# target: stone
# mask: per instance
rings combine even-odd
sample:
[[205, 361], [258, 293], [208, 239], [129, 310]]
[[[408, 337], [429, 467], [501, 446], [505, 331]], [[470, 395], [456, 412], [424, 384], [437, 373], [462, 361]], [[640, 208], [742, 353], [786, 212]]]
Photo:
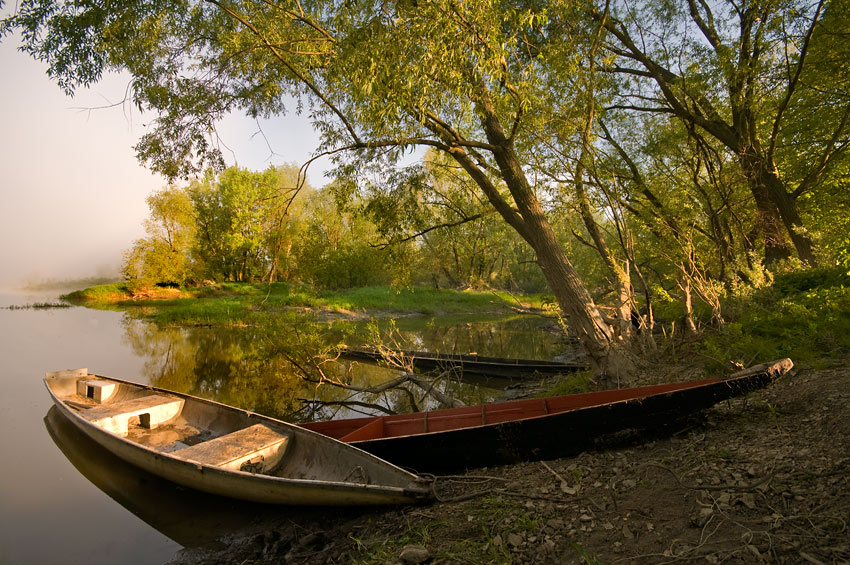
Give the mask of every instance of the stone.
[[400, 552], [399, 557], [404, 564], [418, 564], [424, 562], [430, 558], [430, 553], [428, 549], [419, 545], [406, 545]]

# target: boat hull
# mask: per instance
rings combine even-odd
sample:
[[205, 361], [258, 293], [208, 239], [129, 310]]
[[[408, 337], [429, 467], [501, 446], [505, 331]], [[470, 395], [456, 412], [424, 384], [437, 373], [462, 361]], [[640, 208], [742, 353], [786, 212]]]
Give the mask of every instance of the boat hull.
[[[420, 472], [434, 473], [575, 455], [610, 441], [629, 431], [646, 432], [663, 429], [687, 416], [725, 400], [743, 395], [767, 386], [793, 366], [789, 359], [728, 378], [590, 393], [545, 399], [522, 400], [477, 407], [469, 407], [414, 414], [345, 420], [303, 424], [308, 428], [348, 442], [402, 467]], [[381, 437], [378, 429], [389, 430], [394, 426], [407, 431], [396, 435]], [[506, 415], [514, 407], [518, 417], [500, 416], [495, 407]], [[487, 418], [508, 420], [489, 424], [480, 422]], [[480, 421], [475, 425], [469, 425], [471, 415]]]
[[[293, 433], [294, 443], [300, 449], [292, 455], [314, 458], [319, 466], [325, 461], [345, 461], [354, 469], [365, 469], [373, 474], [392, 478], [392, 485], [349, 482], [341, 479], [333, 480], [302, 478], [291, 478], [241, 471], [235, 471], [179, 458], [172, 453], [163, 452], [134, 442], [94, 424], [56, 394], [48, 377], [45, 382], [57, 409], [83, 433], [104, 448], [123, 460], [146, 471], [183, 486], [212, 494], [256, 502], [293, 505], [329, 506], [376, 505], [409, 503], [427, 500], [430, 496], [429, 489], [416, 481], [417, 477], [356, 448], [317, 434], [303, 435], [297, 431], [297, 426], [195, 397], [152, 387], [141, 387], [149, 391], [178, 396], [194, 407], [222, 412], [219, 419], [247, 418], [252, 422], [262, 422]], [[109, 379], [125, 386], [142, 386], [118, 379]]]

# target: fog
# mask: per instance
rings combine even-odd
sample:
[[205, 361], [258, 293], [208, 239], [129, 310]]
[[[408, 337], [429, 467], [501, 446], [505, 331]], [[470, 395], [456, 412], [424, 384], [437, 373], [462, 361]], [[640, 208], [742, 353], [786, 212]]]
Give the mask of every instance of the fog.
[[[167, 183], [141, 166], [136, 160], [133, 147], [144, 132], [148, 118], [127, 105], [107, 107], [122, 101], [129, 78], [112, 74], [95, 86], [69, 99], [45, 74], [46, 66], [17, 51], [16, 37], [10, 37], [0, 44], [0, 64], [5, 82], [0, 92], [0, 196], [0, 287], [8, 288], [42, 280], [62, 280], [118, 273], [122, 255], [143, 232], [142, 223], [147, 214], [146, 196]], [[304, 163], [318, 144], [318, 137], [305, 118], [293, 115], [260, 124], [244, 117], [229, 117], [218, 128], [227, 162], [258, 170], [292, 161]], [[315, 187], [325, 184], [324, 172], [331, 166], [326, 160], [312, 164], [308, 178]], [[260, 126], [265, 135], [256, 135]]]

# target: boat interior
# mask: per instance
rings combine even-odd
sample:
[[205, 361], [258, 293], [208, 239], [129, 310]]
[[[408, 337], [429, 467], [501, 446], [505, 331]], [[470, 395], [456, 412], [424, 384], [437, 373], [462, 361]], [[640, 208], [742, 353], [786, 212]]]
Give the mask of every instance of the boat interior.
[[288, 431], [277, 429], [269, 422], [251, 423], [241, 412], [223, 412], [212, 406], [142, 387], [133, 386], [86, 374], [75, 379], [61, 379], [49, 381], [54, 394], [82, 417], [100, 428], [139, 444], [184, 460], [231, 470], [259, 473], [271, 473], [283, 459], [292, 434]]

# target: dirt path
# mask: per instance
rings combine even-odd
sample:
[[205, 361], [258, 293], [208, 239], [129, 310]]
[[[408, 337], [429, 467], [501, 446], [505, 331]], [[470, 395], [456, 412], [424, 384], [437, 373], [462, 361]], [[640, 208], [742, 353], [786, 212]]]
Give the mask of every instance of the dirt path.
[[463, 477], [440, 479], [439, 492], [446, 497], [486, 493], [461, 502], [443, 502], [421, 507], [371, 511], [323, 511], [294, 514], [282, 509], [279, 519], [252, 524], [225, 539], [225, 549], [182, 551], [172, 563], [561, 563], [792, 563], [829, 564], [850, 562], [850, 368], [795, 371], [768, 389], [713, 408], [669, 436], [644, 443], [557, 460], [473, 470]]

